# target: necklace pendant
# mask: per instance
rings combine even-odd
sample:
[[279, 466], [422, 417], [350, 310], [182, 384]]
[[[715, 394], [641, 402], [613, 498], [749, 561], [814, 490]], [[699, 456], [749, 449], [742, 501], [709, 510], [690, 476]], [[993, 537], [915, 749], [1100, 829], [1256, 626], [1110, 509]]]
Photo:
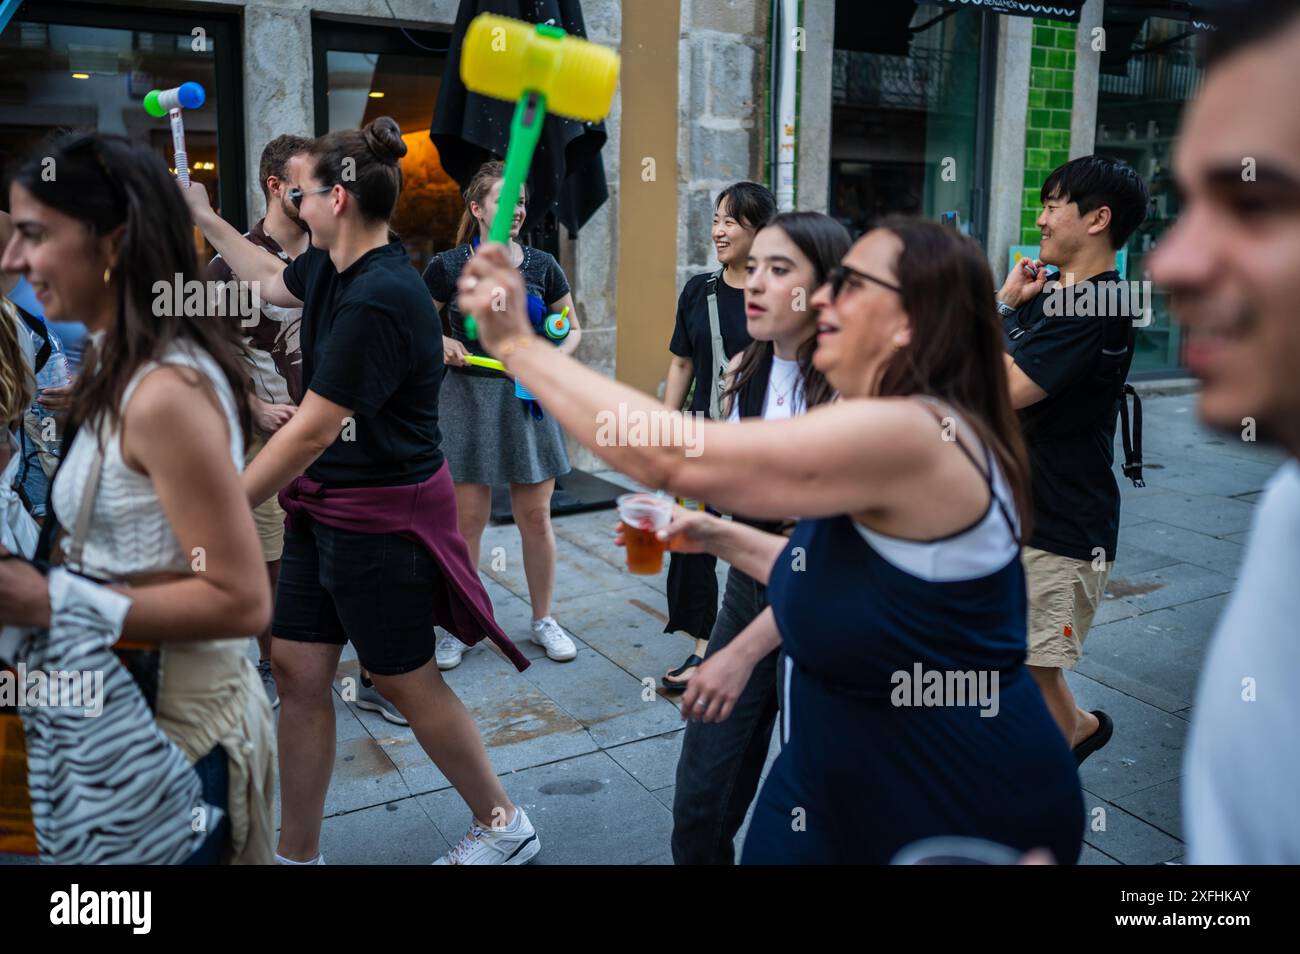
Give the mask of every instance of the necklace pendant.
[[782, 396], [778, 396], [777, 400], [777, 404], [780, 405], [784, 405], [784, 397]]

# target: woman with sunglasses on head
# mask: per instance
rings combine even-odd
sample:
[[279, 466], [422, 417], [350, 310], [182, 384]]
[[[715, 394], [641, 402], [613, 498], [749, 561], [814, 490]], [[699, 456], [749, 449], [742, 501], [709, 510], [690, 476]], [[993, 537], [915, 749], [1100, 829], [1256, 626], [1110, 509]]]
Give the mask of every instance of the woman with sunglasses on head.
[[[190, 863], [268, 863], [271, 859], [274, 740], [269, 704], [247, 655], [248, 637], [265, 626], [271, 604], [254, 525], [239, 483], [250, 416], [246, 380], [228, 324], [158, 306], [171, 300], [174, 282], [197, 281], [200, 275], [189, 216], [158, 154], [119, 137], [94, 133], [62, 136], [37, 150], [16, 172], [9, 192], [15, 232], [0, 258], [0, 269], [27, 277], [50, 321], [84, 321], [90, 340], [65, 431], [65, 453], [51, 487], [52, 511], [64, 530], [62, 554], [72, 571], [120, 587], [132, 600], [120, 633], [124, 639], [161, 644], [155, 715], [158, 726], [193, 763], [202, 780], [204, 800], [226, 812]], [[0, 623], [50, 628], [50, 585], [35, 567], [10, 560], [0, 564]]]
[[[814, 366], [818, 312], [807, 303], [852, 243], [846, 228], [828, 216], [811, 211], [776, 214], [756, 235], [747, 254], [745, 294], [746, 331], [753, 340], [730, 363], [722, 396], [725, 419], [734, 422], [756, 418], [772, 421], [796, 416], [833, 399], [833, 388]], [[675, 864], [732, 864], [734, 859], [734, 840], [756, 791], [769, 748], [777, 710], [777, 651], [773, 650], [756, 663], [726, 722], [693, 722], [687, 725], [677, 766], [673, 805], [672, 851]], [[706, 660], [728, 646], [766, 607], [766, 587], [737, 567], [729, 568], [722, 603], [707, 643]], [[776, 534], [786, 529], [784, 521], [758, 520], [735, 514], [732, 519]]]
[[311, 247], [288, 264], [250, 243], [210, 209], [204, 189], [182, 189], [202, 231], [241, 279], [260, 282], [261, 300], [285, 307], [302, 306], [303, 398], [298, 410], [268, 441], [244, 474], [245, 493], [255, 507], [277, 491], [289, 518], [273, 621], [272, 663], [281, 699], [279, 728], [282, 823], [276, 860], [285, 864], [321, 864], [320, 828], [335, 751], [332, 685], [343, 645], [350, 640], [374, 684], [405, 718], [423, 748], [474, 812], [470, 831], [441, 864], [524, 864], [541, 846], [525, 812], [511, 803], [492, 768], [476, 726], [434, 664], [436, 622], [469, 643], [490, 637], [520, 670], [529, 663], [502, 633], [457, 527], [453, 486], [440, 445], [438, 399], [443, 370], [443, 342], [433, 306], [401, 243], [391, 239], [388, 224], [403, 185], [399, 159], [407, 151], [395, 120], [381, 116], [361, 130], [336, 131], [311, 142], [305, 170], [288, 194], [311, 233]]
[[[520, 533], [523, 563], [532, 609], [531, 640], [544, 648], [549, 659], [563, 663], [576, 658], [576, 646], [551, 615], [557, 556], [550, 509], [556, 479], [571, 470], [562, 432], [555, 418], [543, 408], [539, 415], [516, 396], [513, 381], [497, 371], [469, 365], [467, 356], [483, 353], [480, 345], [466, 336], [464, 314], [456, 301], [455, 282], [466, 264], [487, 238], [500, 201], [504, 166], [496, 160], [485, 163], [473, 176], [465, 191], [465, 205], [454, 247], [431, 258], [422, 275], [439, 313], [445, 312], [451, 335], [443, 340], [448, 372], [443, 385], [445, 447], [455, 485], [459, 526], [477, 567], [481, 538], [491, 514], [491, 486], [508, 485], [514, 521]], [[582, 337], [568, 283], [557, 261], [545, 251], [517, 242], [525, 217], [525, 195], [522, 189], [514, 210], [508, 247], [511, 259], [523, 278], [533, 322], [567, 311], [571, 331], [557, 346], [563, 354], [573, 355]], [[441, 669], [459, 666], [466, 645], [446, 634], [439, 639], [437, 657]]]
[[[903, 845], [937, 834], [981, 837], [1025, 850], [1046, 845], [1060, 863], [1074, 863], [1081, 845], [1083, 805], [1073, 758], [1025, 667], [1027, 612], [1018, 514], [1026, 514], [1027, 460], [1009, 401], [991, 274], [977, 244], [936, 223], [890, 219], [855, 243], [833, 276], [810, 300], [820, 310], [815, 364], [842, 398], [795, 419], [702, 425], [695, 457], [679, 447], [599, 445], [598, 414], [625, 401], [629, 413], [662, 411], [656, 401], [534, 345], [522, 315], [518, 285], [495, 247], [473, 261], [459, 284], [463, 303], [480, 315], [483, 341], [539, 399], [556, 408], [566, 429], [615, 468], [642, 483], [764, 519], [801, 517], [790, 540], [742, 524], [679, 511], [669, 533], [714, 553], [768, 586], [769, 605], [746, 630], [701, 666], [683, 698], [684, 717], [710, 722], [728, 718], [757, 660], [781, 647], [782, 749], [761, 791], [744, 849], [743, 862], [888, 862]], [[491, 288], [507, 288], [506, 310], [487, 309]]]

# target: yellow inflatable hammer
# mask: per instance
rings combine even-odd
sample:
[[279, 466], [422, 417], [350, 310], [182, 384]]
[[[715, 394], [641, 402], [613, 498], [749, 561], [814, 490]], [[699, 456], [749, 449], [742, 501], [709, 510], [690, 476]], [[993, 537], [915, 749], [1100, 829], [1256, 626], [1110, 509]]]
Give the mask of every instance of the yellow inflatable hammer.
[[[472, 19], [461, 49], [460, 75], [468, 91], [504, 100], [517, 100], [504, 165], [502, 189], [488, 240], [504, 244], [508, 239], [520, 191], [527, 177], [547, 111], [581, 121], [598, 122], [608, 114], [618, 79], [619, 57], [613, 50], [573, 36], [550, 24], [535, 24], [486, 13]], [[474, 318], [465, 316], [466, 335], [472, 340], [477, 337]]]

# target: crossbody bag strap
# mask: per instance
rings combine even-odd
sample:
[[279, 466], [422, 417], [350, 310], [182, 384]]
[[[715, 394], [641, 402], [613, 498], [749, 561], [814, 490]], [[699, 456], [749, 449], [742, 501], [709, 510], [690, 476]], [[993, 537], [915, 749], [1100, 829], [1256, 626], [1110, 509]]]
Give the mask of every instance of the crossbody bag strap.
[[718, 310], [716, 290], [717, 284], [722, 279], [723, 269], [719, 269], [708, 281], [706, 298], [712, 344], [712, 353], [714, 374], [710, 394], [710, 419], [717, 420], [721, 418], [721, 390], [728, 363], [723, 340]]
[[100, 440], [96, 439], [92, 459], [83, 490], [76, 520], [65, 556], [65, 564], [78, 573], [83, 572], [82, 555], [92, 516], [104, 460], [104, 451]]

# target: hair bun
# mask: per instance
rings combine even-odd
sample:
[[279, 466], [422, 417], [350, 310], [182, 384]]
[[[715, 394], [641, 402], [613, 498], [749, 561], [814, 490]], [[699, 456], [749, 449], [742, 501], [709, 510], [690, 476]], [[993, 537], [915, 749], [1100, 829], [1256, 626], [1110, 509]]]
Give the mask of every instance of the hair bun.
[[387, 164], [396, 165], [399, 159], [407, 153], [407, 146], [401, 136], [400, 128], [395, 120], [388, 116], [380, 116], [369, 123], [361, 130], [367, 145], [376, 158]]

